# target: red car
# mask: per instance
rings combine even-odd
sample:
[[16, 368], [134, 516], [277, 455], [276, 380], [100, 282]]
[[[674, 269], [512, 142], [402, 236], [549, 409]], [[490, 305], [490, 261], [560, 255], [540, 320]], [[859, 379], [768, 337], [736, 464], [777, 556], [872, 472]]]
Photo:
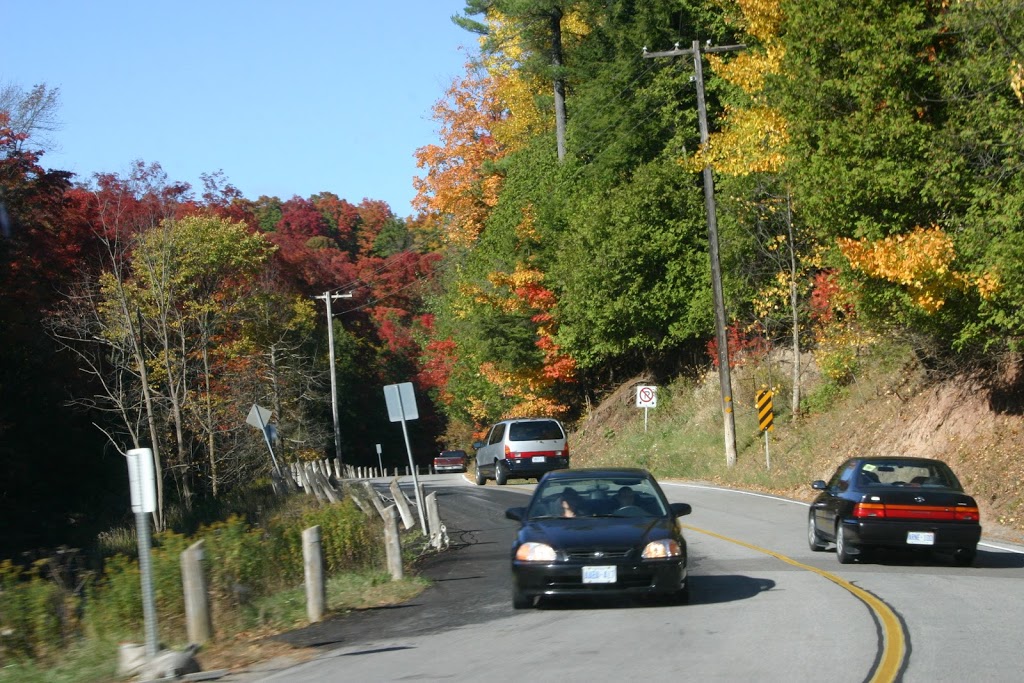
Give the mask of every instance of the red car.
[[436, 473], [445, 472], [465, 472], [467, 455], [465, 451], [461, 450], [447, 450], [441, 452], [434, 459], [434, 470]]

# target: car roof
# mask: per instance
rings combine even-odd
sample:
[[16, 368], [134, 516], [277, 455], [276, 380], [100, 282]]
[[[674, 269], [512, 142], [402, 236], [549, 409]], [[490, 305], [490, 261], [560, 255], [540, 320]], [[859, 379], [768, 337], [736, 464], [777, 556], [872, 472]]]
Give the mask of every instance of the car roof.
[[545, 478], [552, 479], [575, 478], [613, 478], [623, 476], [646, 477], [651, 477], [650, 473], [646, 469], [640, 468], [575, 468], [571, 469], [556, 470], [546, 473]]
[[916, 456], [905, 456], [893, 455], [891, 456], [861, 456], [850, 460], [862, 463], [862, 464], [876, 462], [892, 462], [897, 461], [909, 463], [938, 463], [946, 465], [945, 461], [933, 458], [920, 457]]

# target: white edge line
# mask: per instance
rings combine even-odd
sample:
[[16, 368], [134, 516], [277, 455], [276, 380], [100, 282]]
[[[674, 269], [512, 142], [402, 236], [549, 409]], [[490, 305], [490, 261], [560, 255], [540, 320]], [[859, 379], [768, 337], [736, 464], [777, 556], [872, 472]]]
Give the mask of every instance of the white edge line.
[[[739, 494], [775, 500], [808, 507], [810, 504], [802, 501], [798, 501], [778, 496], [716, 486], [682, 483], [659, 481], [662, 486], [674, 486], [719, 491]], [[978, 545], [984, 547], [1011, 553], [1024, 554], [1024, 548], [1019, 547], [998, 545], [990, 542], [981, 541]]]

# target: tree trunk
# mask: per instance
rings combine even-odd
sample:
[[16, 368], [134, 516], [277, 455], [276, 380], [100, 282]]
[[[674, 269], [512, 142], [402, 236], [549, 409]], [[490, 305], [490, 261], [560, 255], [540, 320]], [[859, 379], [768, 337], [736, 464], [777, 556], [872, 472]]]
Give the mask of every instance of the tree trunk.
[[552, 43], [551, 44], [552, 65], [554, 72], [554, 100], [556, 123], [557, 155], [560, 162], [564, 159], [566, 152], [566, 121], [565, 90], [565, 79], [561, 72], [563, 61], [561, 34], [561, 27], [562, 11], [557, 8], [552, 11], [550, 22]]
[[788, 230], [791, 274], [790, 289], [790, 298], [792, 321], [792, 350], [793, 354], [792, 377], [791, 420], [795, 422], [799, 416], [801, 396], [801, 367], [799, 321], [797, 279], [797, 268], [795, 252], [795, 244], [792, 221], [791, 197], [787, 192], [787, 212], [786, 217]]

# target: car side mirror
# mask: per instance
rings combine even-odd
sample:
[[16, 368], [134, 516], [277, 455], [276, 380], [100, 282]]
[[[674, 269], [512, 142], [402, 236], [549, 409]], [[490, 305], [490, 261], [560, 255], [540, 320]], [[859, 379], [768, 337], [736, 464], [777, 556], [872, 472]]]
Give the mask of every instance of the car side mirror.
[[526, 511], [526, 507], [514, 507], [506, 509], [505, 514], [506, 518], [517, 521], [522, 521], [525, 517]]
[[480, 441], [477, 441], [472, 444], [474, 449], [478, 450], [484, 447], [485, 446], [484, 442]]
[[821, 480], [816, 480], [811, 483], [812, 490], [819, 490], [823, 491], [827, 489], [827, 485], [825, 481]]
[[692, 510], [691, 505], [684, 503], [670, 503], [670, 509], [674, 517], [679, 517], [691, 514]]

